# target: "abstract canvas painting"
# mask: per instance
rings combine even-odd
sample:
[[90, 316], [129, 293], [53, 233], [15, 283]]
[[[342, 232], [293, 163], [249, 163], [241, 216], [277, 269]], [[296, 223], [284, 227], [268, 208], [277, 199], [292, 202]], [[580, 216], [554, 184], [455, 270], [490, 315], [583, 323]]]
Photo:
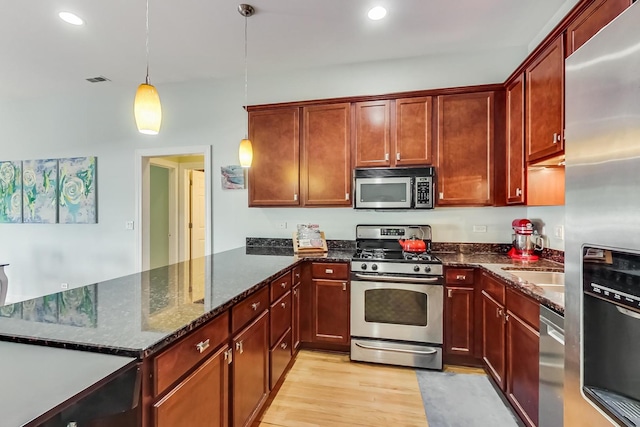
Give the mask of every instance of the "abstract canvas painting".
[[88, 157], [83, 157], [59, 159], [58, 163], [59, 171], [59, 193], [58, 197], [59, 203], [59, 222], [67, 224], [84, 224], [97, 222], [96, 191], [96, 157], [92, 156]]
[[18, 223], [22, 222], [22, 161], [2, 161], [0, 164], [0, 223]]
[[45, 159], [43, 160], [31, 160], [23, 161], [22, 168], [23, 202], [23, 222], [28, 223], [57, 223], [57, 175], [58, 163], [57, 159]]
[[228, 166], [221, 166], [221, 179], [222, 189], [245, 189], [245, 183], [244, 174], [245, 169], [238, 165], [232, 165]]

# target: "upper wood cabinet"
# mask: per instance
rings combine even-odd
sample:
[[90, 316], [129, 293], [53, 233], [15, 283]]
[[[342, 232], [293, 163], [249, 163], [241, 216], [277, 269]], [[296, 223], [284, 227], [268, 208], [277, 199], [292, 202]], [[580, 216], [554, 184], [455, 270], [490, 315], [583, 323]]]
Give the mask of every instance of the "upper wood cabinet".
[[253, 161], [248, 173], [249, 181], [249, 206], [299, 206], [299, 108], [281, 108], [249, 112], [249, 134], [253, 147]]
[[633, 3], [633, 0], [595, 0], [578, 16], [569, 24], [566, 31], [567, 35], [566, 44], [566, 56], [570, 55]]
[[494, 104], [495, 92], [479, 92], [473, 93], [438, 96], [437, 183], [439, 195], [437, 204], [441, 206], [450, 205], [491, 205], [493, 201], [492, 183], [494, 168]]
[[302, 205], [307, 206], [351, 206], [351, 154], [350, 103], [345, 103], [314, 106], [304, 107], [302, 119], [303, 128], [301, 181], [302, 189]]
[[433, 127], [432, 122], [432, 108], [433, 100], [431, 96], [390, 100], [359, 102], [354, 103], [354, 116], [355, 126], [354, 139], [355, 167], [384, 167], [425, 165], [433, 163], [432, 150]]
[[526, 95], [526, 138], [527, 162], [531, 162], [564, 152], [564, 140], [563, 136], [564, 120], [564, 66], [563, 39], [561, 34], [552, 43], [539, 53], [525, 71]]
[[525, 201], [525, 147], [525, 95], [524, 74], [520, 74], [517, 78], [507, 84], [506, 91], [506, 130], [507, 134], [506, 139], [506, 181], [506, 204], [523, 204]]

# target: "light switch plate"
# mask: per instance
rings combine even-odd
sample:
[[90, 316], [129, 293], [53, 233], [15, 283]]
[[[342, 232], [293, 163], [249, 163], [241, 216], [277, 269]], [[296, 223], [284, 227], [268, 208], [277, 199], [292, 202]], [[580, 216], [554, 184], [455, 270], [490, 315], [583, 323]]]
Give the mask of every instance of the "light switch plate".
[[487, 226], [485, 225], [474, 225], [473, 228], [473, 232], [487, 233]]
[[562, 225], [556, 225], [554, 228], [554, 234], [555, 238], [562, 240], [564, 240], [564, 226]]

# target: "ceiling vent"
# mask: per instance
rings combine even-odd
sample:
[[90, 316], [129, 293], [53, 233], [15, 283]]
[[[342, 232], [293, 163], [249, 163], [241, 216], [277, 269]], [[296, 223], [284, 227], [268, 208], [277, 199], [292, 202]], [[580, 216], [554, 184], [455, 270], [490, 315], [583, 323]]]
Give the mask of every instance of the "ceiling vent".
[[109, 79], [103, 76], [96, 76], [98, 77], [87, 78], [86, 80], [92, 83], [97, 83], [101, 82], [110, 81]]

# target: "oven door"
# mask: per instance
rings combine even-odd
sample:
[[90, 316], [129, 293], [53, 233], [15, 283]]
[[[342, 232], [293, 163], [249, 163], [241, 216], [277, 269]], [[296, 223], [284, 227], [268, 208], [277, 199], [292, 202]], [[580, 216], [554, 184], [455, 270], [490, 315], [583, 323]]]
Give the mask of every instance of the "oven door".
[[375, 281], [351, 280], [351, 335], [356, 337], [375, 338], [422, 343], [443, 344], [443, 285]]
[[354, 208], [359, 209], [408, 209], [412, 207], [412, 198], [413, 190], [411, 177], [374, 177], [370, 178], [355, 178], [355, 199]]

